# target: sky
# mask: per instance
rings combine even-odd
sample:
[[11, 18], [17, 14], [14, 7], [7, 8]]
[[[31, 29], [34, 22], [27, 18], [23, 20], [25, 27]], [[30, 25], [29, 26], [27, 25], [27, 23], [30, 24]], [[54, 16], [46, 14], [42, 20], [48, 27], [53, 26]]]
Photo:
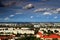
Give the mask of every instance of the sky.
[[0, 3], [0, 22], [60, 22], [60, 0], [1, 0]]

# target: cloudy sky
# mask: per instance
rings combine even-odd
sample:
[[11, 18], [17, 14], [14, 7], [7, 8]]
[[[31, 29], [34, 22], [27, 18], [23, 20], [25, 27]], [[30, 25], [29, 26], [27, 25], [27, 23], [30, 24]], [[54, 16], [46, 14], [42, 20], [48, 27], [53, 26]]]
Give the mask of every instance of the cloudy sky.
[[60, 0], [1, 0], [0, 3], [0, 22], [60, 22]]

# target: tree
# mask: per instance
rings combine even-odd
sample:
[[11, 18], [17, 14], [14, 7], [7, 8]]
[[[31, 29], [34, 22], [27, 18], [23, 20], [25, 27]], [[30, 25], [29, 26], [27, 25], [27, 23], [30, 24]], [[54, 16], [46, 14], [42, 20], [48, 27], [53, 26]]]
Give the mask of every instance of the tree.
[[19, 33], [17, 33], [16, 37], [20, 37], [22, 35]]
[[43, 39], [37, 38], [34, 36], [26, 36], [24, 37], [16, 39], [19, 40], [41, 40]]
[[54, 30], [55, 34], [56, 33], [60, 32], [58, 30]]
[[48, 31], [47, 33], [48, 35], [53, 34], [53, 31], [49, 30]]
[[44, 30], [42, 30], [43, 32], [43, 34], [47, 34], [48, 33]]
[[35, 28], [35, 34], [37, 34], [40, 28]]
[[59, 40], [57, 38], [53, 38], [52, 40]]

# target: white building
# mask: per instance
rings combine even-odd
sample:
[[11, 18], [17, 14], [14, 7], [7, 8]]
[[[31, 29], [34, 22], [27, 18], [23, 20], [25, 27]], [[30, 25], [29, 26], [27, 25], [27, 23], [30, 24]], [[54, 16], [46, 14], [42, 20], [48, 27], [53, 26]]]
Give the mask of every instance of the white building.
[[39, 28], [40, 26], [40, 24], [34, 24], [35, 29], [36, 28]]

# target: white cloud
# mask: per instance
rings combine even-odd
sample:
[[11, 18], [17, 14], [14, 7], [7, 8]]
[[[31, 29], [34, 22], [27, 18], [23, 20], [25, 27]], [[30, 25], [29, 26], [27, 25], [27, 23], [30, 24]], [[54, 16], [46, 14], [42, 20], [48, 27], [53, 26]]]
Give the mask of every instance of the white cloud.
[[10, 15], [10, 17], [16, 16], [14, 15]]
[[32, 18], [33, 18], [33, 16], [29, 17]]
[[21, 13], [15, 13], [18, 14], [23, 14]]
[[43, 15], [49, 15], [56, 14], [60, 13], [60, 8], [40, 8], [33, 11], [36, 12], [43, 12]]
[[29, 4], [25, 6], [24, 5], [23, 9], [29, 9], [34, 8], [33, 4]]
[[39, 8], [33, 11], [36, 12], [48, 12], [56, 14], [56, 13], [60, 12], [60, 8]]
[[53, 10], [49, 12], [56, 14], [59, 13], [55, 10]]
[[43, 15], [53, 15], [49, 12], [44, 12]]
[[56, 11], [59, 12], [60, 12], [60, 8], [57, 8]]
[[54, 19], [57, 19], [59, 17], [55, 16]]
[[41, 8], [34, 10], [34, 12], [45, 12], [46, 10], [46, 8]]
[[8, 20], [10, 18], [8, 17], [7, 17], [3, 20]]
[[60, 8], [58, 8], [50, 10], [50, 12], [56, 14], [60, 12]]

